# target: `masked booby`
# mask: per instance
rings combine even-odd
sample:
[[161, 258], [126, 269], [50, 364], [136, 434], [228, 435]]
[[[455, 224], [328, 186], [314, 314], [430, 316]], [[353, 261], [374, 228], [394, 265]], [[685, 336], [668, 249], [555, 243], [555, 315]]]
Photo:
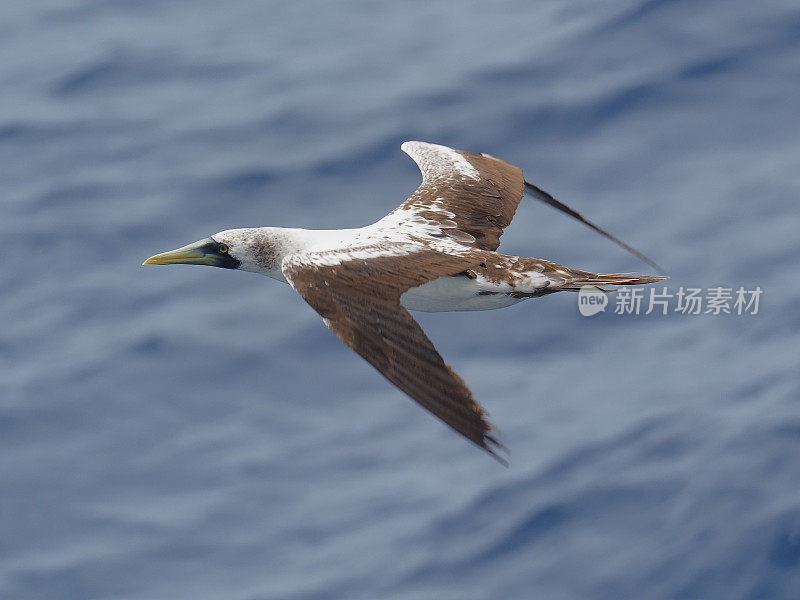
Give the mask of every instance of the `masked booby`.
[[505, 448], [498, 440], [484, 410], [462, 379], [447, 365], [409, 311], [451, 311], [495, 309], [559, 291], [577, 291], [583, 286], [648, 284], [666, 278], [661, 276], [642, 276], [624, 273], [599, 274], [563, 266], [543, 259], [496, 253], [504, 228], [509, 225], [525, 191], [605, 235], [657, 269], [657, 264], [525, 179], [520, 168], [494, 157], [423, 142], [406, 142], [400, 147], [416, 162], [422, 174], [422, 184], [399, 207], [375, 223], [357, 229], [323, 230], [263, 227], [225, 230], [189, 245], [148, 258], [143, 265], [194, 264], [256, 272], [291, 285], [322, 318], [323, 322], [345, 343], [405, 393], [458, 432], [506, 465]]

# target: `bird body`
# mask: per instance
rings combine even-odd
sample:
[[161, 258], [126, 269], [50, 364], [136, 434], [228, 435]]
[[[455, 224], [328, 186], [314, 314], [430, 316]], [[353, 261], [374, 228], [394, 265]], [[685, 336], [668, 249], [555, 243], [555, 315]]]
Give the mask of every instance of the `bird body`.
[[643, 258], [651, 261], [573, 211], [539, 188], [525, 181], [519, 168], [497, 158], [420, 142], [406, 142], [401, 147], [419, 166], [424, 180], [412, 196], [381, 220], [361, 228], [337, 230], [313, 230], [265, 227], [226, 230], [191, 245], [149, 258], [144, 264], [201, 264], [256, 272], [290, 284], [322, 318], [331, 330], [400, 389], [459, 432], [503, 462], [502, 449], [484, 412], [460, 377], [444, 361], [407, 309], [432, 312], [494, 309], [558, 291], [577, 291], [584, 285], [631, 285], [659, 281], [665, 277], [619, 273], [599, 274], [571, 268], [538, 258], [512, 256], [496, 252], [503, 229], [509, 225], [526, 188], [536, 197], [586, 223]]

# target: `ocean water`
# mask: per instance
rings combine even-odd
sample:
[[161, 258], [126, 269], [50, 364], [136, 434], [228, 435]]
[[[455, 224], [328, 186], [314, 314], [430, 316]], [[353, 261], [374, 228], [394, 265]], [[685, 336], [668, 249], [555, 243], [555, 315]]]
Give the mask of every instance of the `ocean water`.
[[[628, 0], [520, 2], [281, 2], [5, 0], [0, 18], [0, 598], [14, 600], [484, 599], [800, 599], [800, 209], [800, 5], [794, 2]], [[230, 227], [266, 225], [327, 228], [365, 225], [391, 210], [416, 187], [420, 175], [398, 146], [411, 138], [499, 156], [523, 167], [527, 177], [665, 265], [672, 293], [680, 287], [762, 288], [758, 315], [579, 314], [575, 295], [559, 294], [486, 313], [420, 314], [419, 322], [492, 415], [511, 451], [511, 468], [503, 468], [408, 400], [338, 341], [289, 287], [255, 275], [195, 267], [141, 268], [142, 259]], [[533, 201], [524, 201], [500, 249], [597, 271], [648, 271], [648, 267], [580, 225]]]

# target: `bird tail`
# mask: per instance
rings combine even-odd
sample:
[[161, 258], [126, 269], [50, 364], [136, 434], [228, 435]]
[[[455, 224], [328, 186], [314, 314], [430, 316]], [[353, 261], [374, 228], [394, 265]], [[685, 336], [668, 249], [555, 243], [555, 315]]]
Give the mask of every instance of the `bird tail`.
[[639, 275], [631, 273], [622, 273], [596, 274], [582, 271], [580, 276], [566, 282], [556, 288], [552, 291], [578, 291], [585, 286], [592, 286], [599, 287], [604, 285], [627, 286], [654, 283], [668, 279], [668, 276], [643, 275]]

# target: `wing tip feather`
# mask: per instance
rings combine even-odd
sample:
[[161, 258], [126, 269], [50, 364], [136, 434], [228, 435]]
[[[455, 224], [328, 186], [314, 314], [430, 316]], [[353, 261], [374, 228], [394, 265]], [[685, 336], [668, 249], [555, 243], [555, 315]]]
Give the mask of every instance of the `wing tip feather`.
[[666, 271], [661, 266], [638, 250], [629, 245], [604, 229], [598, 226], [578, 212], [558, 200], [552, 195], [534, 184], [524, 180], [524, 188], [534, 197], [543, 202], [585, 224], [589, 227], [612, 241], [655, 269], [662, 275], [666, 275]]

